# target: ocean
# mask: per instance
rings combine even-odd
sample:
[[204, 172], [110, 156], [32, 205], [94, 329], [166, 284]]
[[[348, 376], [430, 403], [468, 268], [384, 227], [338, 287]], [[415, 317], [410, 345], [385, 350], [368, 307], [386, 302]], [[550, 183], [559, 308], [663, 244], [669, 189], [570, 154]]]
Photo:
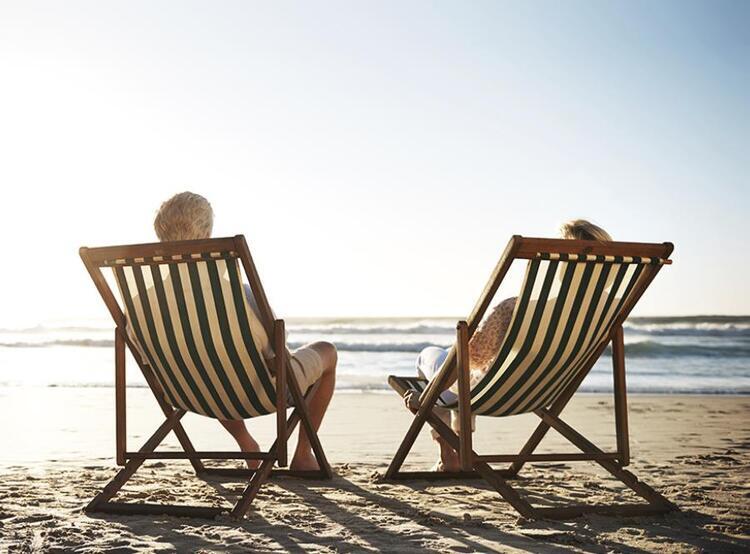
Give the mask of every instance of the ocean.
[[[630, 392], [664, 394], [682, 393], [721, 394], [750, 394], [750, 316], [695, 316], [691, 317], [631, 317], [625, 325], [626, 359], [628, 388]], [[294, 348], [315, 340], [326, 340], [336, 344], [339, 351], [337, 389], [344, 391], [386, 391], [386, 379], [389, 374], [413, 375], [416, 354], [427, 345], [451, 346], [455, 333], [455, 318], [409, 318], [341, 319], [322, 319], [288, 320], [289, 346]], [[68, 321], [21, 329], [0, 329], [0, 386], [89, 387], [113, 387], [113, 341], [111, 324], [103, 320], [79, 322]], [[598, 362], [582, 385], [582, 390], [593, 392], [612, 391], [611, 359], [605, 355]], [[130, 386], [144, 387], [145, 383], [134, 363], [130, 363], [127, 378]]]

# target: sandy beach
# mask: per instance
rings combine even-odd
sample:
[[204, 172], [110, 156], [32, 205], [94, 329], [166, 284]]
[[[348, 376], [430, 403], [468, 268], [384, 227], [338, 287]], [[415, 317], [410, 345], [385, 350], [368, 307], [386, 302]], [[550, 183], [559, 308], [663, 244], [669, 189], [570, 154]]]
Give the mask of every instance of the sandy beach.
[[[570, 1], [228, 1], [134, 2], [2, 0], [0, 4], [0, 158], [2, 265], [0, 273], [0, 554], [329, 552], [697, 553], [750, 552], [750, 259], [747, 255], [750, 179], [750, 0]], [[388, 378], [421, 376], [442, 387], [455, 373], [464, 425], [478, 414], [472, 445], [445, 432], [426, 404], [417, 412], [443, 431], [444, 467], [465, 469], [438, 476], [439, 446], [425, 424], [402, 466], [400, 446], [415, 417], [388, 384], [421, 383]], [[295, 460], [299, 429], [285, 433], [280, 401], [301, 405], [297, 387], [308, 393], [307, 431]], [[315, 427], [328, 463], [317, 469], [309, 451]], [[541, 418], [553, 428], [530, 454]], [[434, 405], [453, 405], [435, 387]], [[262, 471], [248, 471], [250, 460], [263, 461]], [[235, 420], [246, 417], [251, 438]], [[576, 394], [558, 417], [557, 406]], [[279, 459], [289, 469], [272, 472]]]
[[[428, 551], [441, 552], [504, 551], [549, 552], [588, 551], [740, 552], [750, 547], [750, 398], [738, 396], [632, 396], [630, 400], [632, 471], [680, 506], [682, 511], [663, 516], [629, 518], [589, 516], [561, 522], [524, 520], [482, 481], [384, 484], [380, 479], [411, 418], [394, 394], [338, 394], [320, 433], [336, 475], [330, 482], [277, 479], [263, 488], [247, 519], [239, 523], [223, 517], [213, 521], [165, 517], [86, 515], [81, 508], [115, 472], [113, 457], [113, 413], [111, 388], [0, 388], [3, 454], [0, 458], [0, 550], [9, 552], [260, 551]], [[515, 482], [533, 503], [541, 505], [570, 502], [610, 502], [629, 499], [622, 488], [590, 462], [537, 464], [526, 468]], [[124, 500], [156, 502], [186, 501], [206, 505], [227, 505], [244, 486], [239, 480], [195, 478], [187, 463], [148, 463], [119, 497]], [[612, 403], [608, 395], [579, 395], [563, 416], [600, 446], [611, 447], [614, 441]], [[533, 415], [502, 420], [480, 418], [476, 439], [477, 449], [488, 453], [514, 452], [536, 422]], [[130, 448], [140, 445], [161, 420], [146, 389], [128, 389]], [[198, 448], [232, 448], [229, 440], [213, 421], [189, 415], [184, 422]], [[424, 431], [407, 463], [412, 468], [428, 468], [435, 456], [429, 435]], [[273, 417], [250, 422], [262, 445], [271, 437]], [[564, 441], [551, 433], [540, 451], [564, 447]], [[176, 448], [172, 438], [161, 448]]]

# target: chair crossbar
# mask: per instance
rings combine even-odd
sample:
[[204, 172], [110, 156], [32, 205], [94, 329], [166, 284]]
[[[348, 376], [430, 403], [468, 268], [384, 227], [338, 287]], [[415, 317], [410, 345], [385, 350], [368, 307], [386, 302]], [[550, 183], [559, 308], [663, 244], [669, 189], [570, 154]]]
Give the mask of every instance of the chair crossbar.
[[515, 454], [482, 455], [478, 458], [488, 463], [497, 463], [523, 461], [526, 462], [543, 462], [584, 461], [595, 461], [601, 459], [614, 460], [619, 459], [620, 454], [617, 452], [603, 452], [587, 453], [572, 452], [568, 453], [545, 453], [525, 455]]
[[672, 260], [655, 257], [625, 256], [611, 255], [601, 255], [565, 253], [539, 252], [531, 259], [552, 260], [556, 260], [572, 262], [593, 262], [602, 263], [635, 264], [668, 265], [672, 264]]
[[238, 253], [233, 251], [227, 251], [223, 252], [213, 252], [182, 254], [177, 254], [169, 256], [153, 256], [124, 258], [106, 259], [101, 262], [102, 266], [129, 266], [170, 264], [201, 261], [213, 259], [232, 259], [238, 257]]
[[[468, 471], [426, 471], [400, 470], [386, 480], [392, 481], [403, 481], [420, 480], [433, 481], [463, 479], [481, 479], [485, 478], [481, 474], [474, 470]], [[499, 476], [510, 480], [516, 476], [506, 470], [493, 468], [492, 471]]]
[[[257, 470], [242, 468], [236, 468], [210, 467], [203, 470], [200, 474], [206, 476], [237, 477], [252, 478], [257, 472]], [[319, 470], [300, 470], [280, 469], [274, 468], [271, 472], [271, 477], [288, 477], [306, 479], [326, 479], [325, 471]]]
[[247, 452], [225, 451], [209, 451], [177, 452], [125, 452], [125, 459], [140, 459], [144, 460], [155, 459], [179, 459], [192, 460], [196, 459], [201, 460], [262, 460], [270, 458], [274, 455], [269, 452]]

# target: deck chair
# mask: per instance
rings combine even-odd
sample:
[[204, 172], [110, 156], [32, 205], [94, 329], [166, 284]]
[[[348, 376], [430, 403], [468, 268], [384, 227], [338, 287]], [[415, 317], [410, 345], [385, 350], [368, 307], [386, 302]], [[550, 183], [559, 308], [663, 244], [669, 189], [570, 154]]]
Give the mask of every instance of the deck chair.
[[[430, 381], [413, 377], [389, 376], [389, 383], [399, 394], [416, 400], [408, 408], [416, 415], [385, 475], [386, 480], [429, 479], [482, 477], [524, 517], [562, 519], [590, 512], [610, 514], [651, 514], [676, 509], [673, 504], [626, 469], [630, 459], [626, 400], [623, 322], [663, 265], [668, 263], [674, 245], [528, 238], [513, 236], [467, 321], [458, 321], [456, 342], [436, 376]], [[599, 506], [533, 507], [506, 480], [516, 476], [526, 462], [580, 461], [593, 460], [647, 501], [642, 503]], [[616, 440], [616, 452], [601, 450], [560, 418], [562, 411], [610, 342], [613, 359]], [[470, 388], [468, 343], [514, 260], [527, 260], [526, 272], [510, 323], [497, 357], [485, 376]], [[518, 454], [480, 455], [472, 447], [471, 415], [501, 417], [526, 413], [534, 413], [542, 420]], [[431, 425], [459, 454], [461, 467], [459, 472], [401, 471], [402, 465], [425, 422]], [[533, 453], [551, 427], [581, 451], [566, 453]], [[459, 431], [458, 435], [433, 413], [436, 406], [458, 411]], [[441, 393], [453, 385], [458, 380], [458, 399], [452, 403], [445, 401]], [[489, 464], [509, 462], [507, 469], [495, 470]]]
[[[111, 500], [146, 460], [188, 459], [197, 475], [217, 475], [249, 478], [248, 484], [230, 514], [236, 518], [243, 518], [262, 484], [275, 474], [324, 479], [332, 478], [331, 469], [309, 417], [306, 401], [314, 392], [316, 385], [302, 392], [290, 367], [283, 320], [275, 320], [243, 235], [227, 238], [80, 249], [80, 255], [115, 324], [115, 368], [116, 462], [122, 469], [87, 506], [86, 511], [134, 514], [160, 514], [213, 518], [229, 508], [115, 502]], [[218, 419], [243, 419], [276, 413], [276, 439], [268, 451], [253, 453], [226, 451], [196, 451], [180, 421], [187, 411]], [[166, 419], [137, 452], [126, 449], [126, 407], [125, 362], [126, 347], [130, 350]], [[272, 468], [287, 466], [287, 440], [300, 421], [309, 438], [321, 471], [301, 472]], [[258, 470], [206, 467], [202, 460], [249, 460], [263, 460]], [[182, 447], [182, 451], [156, 451], [157, 447], [173, 431]], [[242, 268], [258, 305], [260, 319], [251, 308], [243, 288]], [[264, 330], [274, 351], [266, 358], [261, 353], [258, 337]], [[119, 304], [104, 274], [105, 267], [111, 269], [122, 300]], [[294, 409], [287, 420], [287, 394]]]

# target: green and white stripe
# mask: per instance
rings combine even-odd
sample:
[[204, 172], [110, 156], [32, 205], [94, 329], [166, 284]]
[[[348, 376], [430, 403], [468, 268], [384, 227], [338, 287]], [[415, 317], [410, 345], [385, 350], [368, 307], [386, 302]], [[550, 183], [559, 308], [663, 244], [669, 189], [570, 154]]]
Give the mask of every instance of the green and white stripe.
[[264, 359], [264, 353], [268, 354], [268, 339], [262, 326], [249, 306], [243, 289], [238, 262], [230, 253], [212, 253], [183, 261], [173, 260], [117, 260], [113, 269], [123, 300], [130, 336], [155, 374], [172, 406], [211, 417], [222, 419], [242, 419], [275, 412], [275, 390], [273, 381]]
[[549, 254], [529, 260], [521, 293], [517, 301], [511, 321], [497, 357], [487, 373], [471, 390], [472, 412], [483, 415], [502, 416], [529, 412], [551, 404], [586, 365], [593, 353], [609, 339], [614, 323], [639, 281], [645, 274], [644, 266], [658, 263], [658, 258], [611, 258], [558, 254]]

